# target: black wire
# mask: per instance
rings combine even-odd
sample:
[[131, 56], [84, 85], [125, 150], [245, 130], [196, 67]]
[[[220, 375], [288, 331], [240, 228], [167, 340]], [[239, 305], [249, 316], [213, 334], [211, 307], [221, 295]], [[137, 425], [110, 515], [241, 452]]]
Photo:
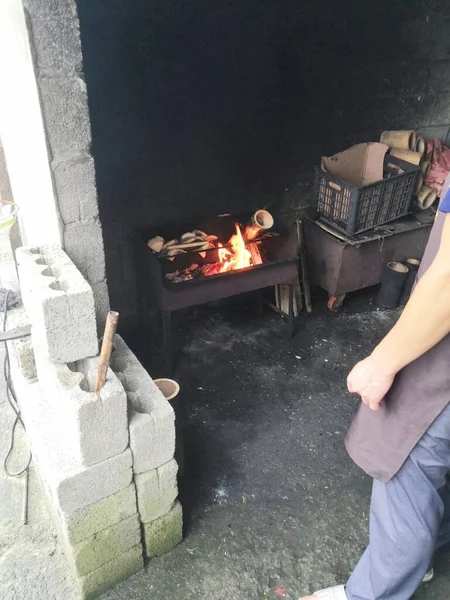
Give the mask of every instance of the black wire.
[[[9, 470], [8, 463], [14, 451], [16, 429], [19, 422], [25, 432], [25, 426], [21, 417], [20, 411], [16, 396], [11, 382], [10, 363], [10, 357], [6, 340], [4, 343], [5, 351], [5, 357], [3, 370], [6, 384], [6, 393], [7, 399], [16, 416], [12, 427], [10, 441], [9, 449], [4, 461], [4, 469], [6, 474], [11, 477], [19, 477], [28, 471], [30, 465], [32, 460], [32, 454], [30, 449], [29, 453], [29, 458], [26, 465], [22, 470], [15, 472]], [[8, 307], [8, 299], [11, 291], [7, 289], [5, 296], [3, 310], [3, 331], [6, 331], [6, 327]]]

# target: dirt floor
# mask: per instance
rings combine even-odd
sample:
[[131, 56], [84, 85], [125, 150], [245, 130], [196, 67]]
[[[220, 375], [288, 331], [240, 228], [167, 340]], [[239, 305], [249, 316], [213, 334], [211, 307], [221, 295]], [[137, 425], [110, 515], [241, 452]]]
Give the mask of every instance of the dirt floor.
[[[286, 338], [286, 326], [270, 309], [262, 315], [254, 313], [251, 296], [226, 307], [208, 307], [178, 316], [177, 336], [181, 353], [176, 376], [181, 385], [185, 414], [185, 472], [182, 484], [182, 498], [186, 515], [186, 540], [169, 555], [150, 562], [146, 569], [101, 597], [105, 600], [165, 600], [175, 598], [179, 600], [253, 600], [285, 598], [292, 600], [317, 588], [344, 582], [366, 544], [370, 481], [354, 466], [344, 451], [343, 437], [358, 402], [345, 391], [345, 377], [351, 365], [364, 356], [389, 327], [396, 315], [367, 307], [367, 299], [350, 301], [342, 313], [335, 315], [319, 310], [300, 318], [298, 335], [291, 341]], [[31, 486], [30, 525], [20, 526], [23, 482], [2, 477], [0, 491], [0, 598], [5, 599], [73, 600], [77, 597], [59, 545], [32, 476]], [[450, 593], [450, 554], [439, 557], [435, 581], [421, 589], [416, 597], [422, 600], [448, 600]], [[5, 456], [11, 419], [5, 404], [0, 404], [0, 453]], [[148, 363], [154, 377], [161, 375], [147, 348]]]

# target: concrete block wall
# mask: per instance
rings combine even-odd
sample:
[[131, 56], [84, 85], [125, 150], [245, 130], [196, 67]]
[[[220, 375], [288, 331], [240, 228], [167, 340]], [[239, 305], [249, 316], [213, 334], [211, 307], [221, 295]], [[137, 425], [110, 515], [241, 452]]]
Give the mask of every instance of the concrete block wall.
[[98, 358], [94, 357], [81, 360], [69, 365], [52, 362], [43, 356], [36, 346], [36, 362], [38, 378], [51, 406], [52, 411], [59, 423], [58, 433], [83, 466], [87, 467], [106, 460], [123, 452], [128, 447], [127, 402], [126, 394], [120, 382], [111, 370], [108, 370], [106, 382], [99, 395], [93, 393], [97, 371]]
[[115, 346], [111, 362], [111, 366], [121, 380], [127, 393], [129, 404], [129, 419], [130, 445], [133, 456], [133, 467], [137, 496], [138, 508], [142, 525], [145, 552], [148, 559], [169, 551], [182, 540], [183, 525], [181, 504], [177, 501], [178, 493], [177, 477], [178, 465], [174, 459], [175, 447], [175, 425], [173, 409], [135, 356], [120, 336], [116, 335]]
[[[18, 369], [25, 380], [30, 383], [37, 380], [37, 375], [34, 351], [32, 339], [29, 337], [19, 339], [6, 342], [10, 357], [17, 365]], [[8, 330], [25, 326], [29, 324], [29, 319], [24, 307], [21, 305], [8, 310], [6, 325]]]
[[129, 410], [130, 445], [133, 454], [133, 468], [135, 473], [143, 473], [157, 468], [169, 461], [173, 458], [175, 450], [175, 416], [172, 408], [141, 364], [120, 336], [116, 335], [115, 340], [115, 347], [111, 361], [111, 367], [120, 379], [127, 393]]
[[23, 0], [32, 52], [35, 72], [47, 141], [47, 146], [54, 192], [60, 219], [62, 245], [93, 289], [99, 327], [103, 325], [109, 305], [102, 232], [99, 219], [94, 161], [90, 153], [91, 139], [91, 129], [86, 86], [84, 80], [78, 16], [75, 0]]
[[[61, 336], [77, 360], [66, 363], [60, 353], [44, 352], [42, 341], [52, 326], [52, 313], [57, 326], [63, 315], [66, 320], [74, 317], [72, 311], [93, 314], [92, 294], [85, 293], [90, 287], [64, 252], [57, 247], [20, 248], [18, 264], [24, 300], [30, 312], [21, 307], [10, 310], [7, 325], [13, 327], [32, 322], [32, 337], [25, 348], [14, 342], [10, 342], [11, 374], [44, 493], [71, 570], [84, 598], [93, 598], [143, 567], [143, 556], [153, 557], [168, 551], [182, 540], [182, 510], [178, 500], [177, 465], [174, 459], [175, 443], [174, 413], [171, 407], [124, 341], [117, 335], [112, 363], [117, 375], [110, 368], [99, 396], [92, 392], [96, 378], [98, 357], [81, 356], [88, 351], [98, 352], [98, 342], [95, 335], [95, 322], [79, 323], [80, 331], [62, 331]], [[66, 303], [54, 303], [52, 296], [47, 306], [48, 312], [36, 310], [48, 296], [49, 282], [66, 296]], [[76, 295], [81, 306], [70, 304], [71, 295]], [[96, 341], [92, 347], [83, 343], [92, 335]], [[143, 418], [135, 428], [135, 417]], [[80, 335], [84, 326], [89, 336]], [[76, 343], [77, 335], [80, 339], [79, 348]]]
[[73, 454], [70, 448], [58, 434], [58, 423], [55, 419], [53, 407], [39, 381], [30, 383], [23, 378], [16, 363], [12, 364], [13, 381], [33, 454], [33, 461], [41, 480], [48, 507], [51, 513], [72, 574], [78, 585], [83, 598], [94, 598], [121, 580], [143, 568], [143, 550], [137, 508], [135, 487], [132, 481], [132, 455], [129, 449], [111, 458], [86, 468]]
[[53, 247], [45, 247], [19, 248], [16, 253], [16, 257], [23, 301], [34, 328], [34, 337], [45, 357], [58, 363], [70, 362], [96, 355], [98, 351], [98, 344], [93, 291], [74, 264], [63, 250], [57, 246]]

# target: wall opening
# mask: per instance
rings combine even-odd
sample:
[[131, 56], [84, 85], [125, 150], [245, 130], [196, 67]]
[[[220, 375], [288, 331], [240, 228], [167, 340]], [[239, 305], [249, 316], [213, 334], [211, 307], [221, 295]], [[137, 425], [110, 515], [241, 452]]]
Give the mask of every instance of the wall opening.
[[96, 165], [100, 213], [106, 253], [108, 283], [112, 305], [125, 317], [138, 315], [137, 268], [137, 244], [142, 227], [162, 227], [175, 219], [189, 219], [226, 212], [236, 213], [266, 207], [280, 208], [291, 217], [311, 202], [312, 171], [322, 155], [336, 152], [360, 141], [376, 140], [383, 128], [426, 128], [427, 133], [447, 139], [450, 121], [449, 97], [450, 9], [436, 0], [425, 4], [417, 1], [341, 2], [257, 2], [253, 0], [219, 2], [143, 1], [102, 3], [98, 0], [78, 0], [84, 63], [92, 126], [92, 149]]

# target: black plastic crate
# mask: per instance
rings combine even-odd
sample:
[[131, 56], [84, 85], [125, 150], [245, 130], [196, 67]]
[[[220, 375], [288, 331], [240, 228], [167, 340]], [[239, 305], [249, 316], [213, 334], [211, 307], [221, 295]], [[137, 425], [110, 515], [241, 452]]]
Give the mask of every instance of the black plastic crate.
[[[314, 188], [317, 199], [317, 208], [321, 219], [334, 227], [350, 236], [360, 233], [408, 214], [410, 210], [411, 201], [415, 188], [419, 167], [387, 154], [384, 160], [384, 172], [382, 181], [360, 187], [352, 185], [317, 167], [315, 171], [315, 177]], [[399, 175], [399, 169], [404, 172]]]

